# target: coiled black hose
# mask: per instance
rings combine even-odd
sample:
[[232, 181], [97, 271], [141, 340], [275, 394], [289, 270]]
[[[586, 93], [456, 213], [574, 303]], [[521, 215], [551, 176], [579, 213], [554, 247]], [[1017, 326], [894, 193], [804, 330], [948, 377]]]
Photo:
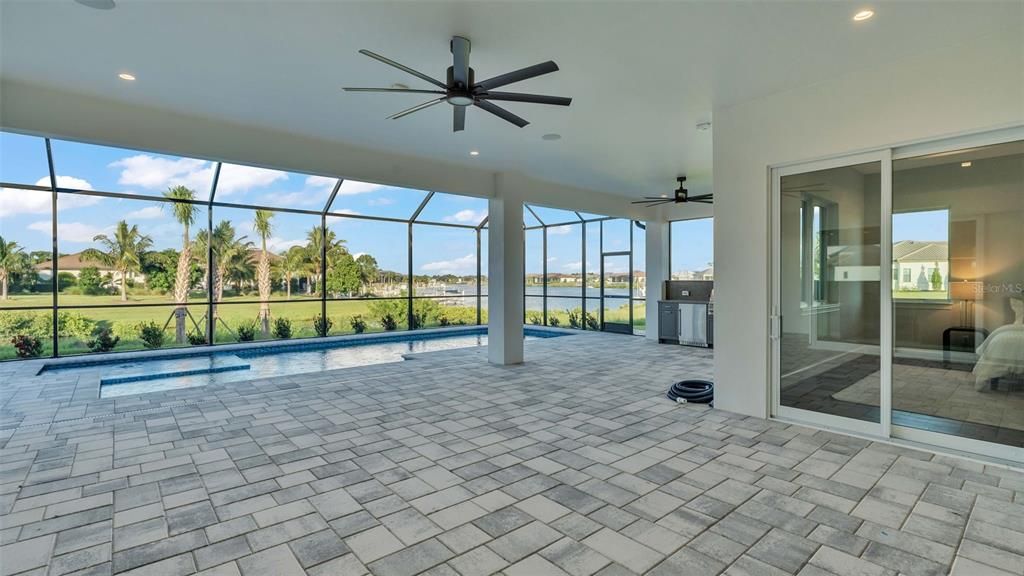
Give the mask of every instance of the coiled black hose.
[[714, 387], [712, 381], [692, 379], [676, 382], [670, 387], [667, 393], [667, 397], [675, 402], [690, 403], [707, 403], [713, 405]]

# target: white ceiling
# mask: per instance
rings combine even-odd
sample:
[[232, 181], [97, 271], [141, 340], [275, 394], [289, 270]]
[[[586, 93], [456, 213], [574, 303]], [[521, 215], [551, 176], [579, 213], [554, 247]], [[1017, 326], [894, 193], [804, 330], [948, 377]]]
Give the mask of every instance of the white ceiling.
[[[167, 1], [119, 0], [114, 11], [91, 10], [70, 0], [0, 1], [0, 74], [5, 78], [171, 110], [497, 170], [516, 170], [549, 181], [628, 195], [671, 193], [677, 173], [687, 173], [691, 192], [711, 191], [712, 131], [696, 131], [696, 122], [710, 119], [713, 110], [974, 38], [1021, 17], [1020, 2], [874, 2], [875, 19], [855, 24], [850, 16], [867, 4], [848, 2], [496, 2], [450, 3], [429, 2]], [[473, 40], [472, 61], [478, 80], [552, 58], [561, 71], [502, 89], [574, 97], [570, 109], [509, 102], [505, 107], [533, 122], [521, 130], [478, 109], [470, 109], [465, 133], [452, 134], [450, 107], [440, 105], [393, 122], [384, 117], [427, 99], [416, 95], [342, 93], [341, 86], [389, 86], [395, 82], [426, 88], [425, 83], [356, 53], [359, 48], [370, 49], [440, 79], [451, 62], [447, 41], [455, 33]], [[130, 84], [116, 76], [128, 70], [139, 78]], [[541, 141], [542, 134], [561, 133], [560, 142]]]

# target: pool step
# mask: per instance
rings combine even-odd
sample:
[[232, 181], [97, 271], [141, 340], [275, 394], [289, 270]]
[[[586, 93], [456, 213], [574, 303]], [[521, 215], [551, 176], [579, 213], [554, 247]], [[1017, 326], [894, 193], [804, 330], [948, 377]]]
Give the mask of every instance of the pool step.
[[[180, 358], [164, 361], [156, 360], [112, 367], [118, 375], [110, 377], [101, 377], [100, 385], [106, 385], [155, 380], [205, 374], [245, 370], [250, 369], [250, 364], [233, 355], [218, 354], [214, 355], [186, 358]], [[146, 372], [130, 373], [132, 368], [140, 370], [146, 369]]]

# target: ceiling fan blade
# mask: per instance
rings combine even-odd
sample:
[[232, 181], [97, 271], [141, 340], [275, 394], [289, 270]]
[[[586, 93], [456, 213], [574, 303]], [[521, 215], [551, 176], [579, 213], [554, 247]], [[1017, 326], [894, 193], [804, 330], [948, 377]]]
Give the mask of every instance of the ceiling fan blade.
[[508, 101], [522, 102], [563, 106], [569, 106], [573, 98], [565, 97], [519, 93], [501, 92], [488, 92], [478, 95], [478, 98], [487, 100]]
[[468, 87], [469, 79], [469, 59], [471, 47], [470, 42], [467, 38], [458, 36], [453, 36], [450, 46], [453, 57], [453, 79], [456, 84], [460, 84]]
[[528, 121], [508, 111], [485, 100], [477, 100], [474, 105], [499, 117], [521, 128], [529, 124]]
[[453, 131], [456, 132], [465, 130], [466, 107], [462, 106], [453, 106]]
[[691, 203], [698, 203], [709, 204], [713, 204], [713, 201], [709, 199], [710, 200], [693, 200], [691, 199], [686, 202]]
[[642, 204], [648, 207], [652, 207], [656, 205], [669, 203], [673, 201], [670, 199], [660, 199], [657, 201], [646, 200], [638, 201], [634, 201], [630, 203], [635, 204]]
[[388, 119], [398, 119], [405, 116], [437, 104], [445, 100], [445, 97], [434, 99], [399, 112], [388, 117]]
[[547, 61], [488, 79], [478, 83], [473, 87], [484, 90], [488, 90], [528, 79], [553, 72], [559, 69], [557, 65], [552, 61]]
[[702, 194], [704, 195], [699, 195], [689, 196], [688, 199], [690, 201], [709, 200], [713, 198], [713, 194]]
[[343, 90], [349, 92], [371, 92], [375, 93], [379, 92], [388, 93], [413, 93], [436, 94], [445, 94], [445, 92], [437, 90], [425, 90], [396, 88], [366, 88], [344, 87]]
[[394, 67], [410, 74], [416, 76], [445, 90], [447, 90], [447, 86], [443, 83], [435, 79], [413, 69], [371, 51], [362, 48], [359, 52], [367, 56]]

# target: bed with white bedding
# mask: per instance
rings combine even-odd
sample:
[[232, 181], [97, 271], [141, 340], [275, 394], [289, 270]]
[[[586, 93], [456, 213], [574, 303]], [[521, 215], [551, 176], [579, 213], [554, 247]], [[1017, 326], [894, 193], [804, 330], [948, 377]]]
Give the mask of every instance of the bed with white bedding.
[[976, 390], [980, 391], [985, 389], [992, 379], [1010, 376], [1024, 376], [1024, 325], [1018, 324], [1011, 324], [1000, 327], [991, 333], [977, 349], [979, 359], [973, 370], [976, 384]]

